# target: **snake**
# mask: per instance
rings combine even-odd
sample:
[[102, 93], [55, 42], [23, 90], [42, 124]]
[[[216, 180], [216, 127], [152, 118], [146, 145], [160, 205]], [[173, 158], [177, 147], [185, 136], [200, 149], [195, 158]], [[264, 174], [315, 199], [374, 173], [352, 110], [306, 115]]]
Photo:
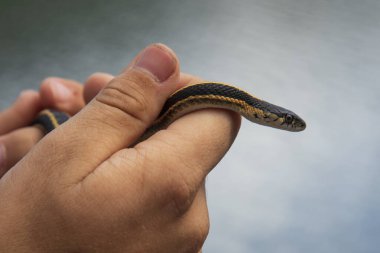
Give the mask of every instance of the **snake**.
[[[289, 110], [265, 101], [256, 97], [241, 89], [228, 84], [213, 82], [205, 82], [186, 86], [176, 91], [167, 99], [160, 112], [157, 118], [153, 123], [140, 138], [138, 142], [144, 141], [157, 132], [166, 128], [177, 119], [187, 114], [197, 110], [208, 108], [218, 108], [230, 110], [238, 113], [245, 118], [250, 121], [257, 124], [288, 131], [295, 132], [303, 131], [306, 127], [306, 123], [300, 116]], [[42, 126], [46, 133], [48, 133], [58, 127], [71, 117], [63, 112], [51, 109], [44, 109], [39, 114], [32, 124], [38, 124]]]

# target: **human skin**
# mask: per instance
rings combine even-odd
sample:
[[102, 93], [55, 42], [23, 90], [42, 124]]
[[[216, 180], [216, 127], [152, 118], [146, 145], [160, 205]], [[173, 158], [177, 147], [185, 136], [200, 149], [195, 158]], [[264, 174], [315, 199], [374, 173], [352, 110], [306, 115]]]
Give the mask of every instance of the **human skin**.
[[[233, 142], [240, 125], [240, 117], [228, 111], [211, 109], [199, 111], [185, 116], [174, 122], [167, 130], [161, 131], [147, 140], [129, 148], [155, 119], [168, 96], [181, 86], [199, 81], [196, 77], [180, 74], [178, 60], [173, 51], [160, 44], [154, 44], [143, 50], [119, 76], [95, 75], [88, 80], [84, 90], [76, 90], [77, 84], [67, 80], [58, 80], [73, 90], [71, 102], [43, 99], [43, 96], [55, 98], [50, 92], [51, 79], [46, 80], [39, 93], [27, 92], [10, 109], [0, 114], [0, 123], [15, 115], [14, 107], [22, 108], [30, 104], [30, 111], [9, 125], [0, 127], [0, 144], [4, 143], [7, 153], [3, 167], [4, 174], [0, 181], [0, 249], [10, 252], [199, 252], [208, 233], [209, 224], [204, 185], [204, 178], [220, 160]], [[69, 121], [42, 139], [41, 129], [34, 127], [25, 127], [25, 122], [30, 121], [38, 109], [48, 106], [43, 103], [52, 103], [58, 108], [75, 114]], [[20, 143], [28, 139], [26, 147], [11, 151], [9, 143], [18, 138]], [[84, 93], [85, 101], [75, 97]], [[91, 102], [75, 115], [83, 106], [86, 100]], [[10, 166], [22, 158], [14, 167]]]

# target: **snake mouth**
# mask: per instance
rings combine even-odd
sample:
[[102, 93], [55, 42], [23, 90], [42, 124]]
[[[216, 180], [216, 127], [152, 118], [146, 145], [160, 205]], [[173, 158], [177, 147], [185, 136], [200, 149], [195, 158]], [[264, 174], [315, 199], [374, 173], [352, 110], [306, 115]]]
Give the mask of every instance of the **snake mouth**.
[[301, 120], [302, 122], [300, 127], [302, 130], [306, 129], [307, 124], [306, 123], [305, 121]]
[[300, 118], [299, 117], [293, 125], [294, 132], [299, 132], [305, 130], [306, 126], [306, 122], [302, 119]]

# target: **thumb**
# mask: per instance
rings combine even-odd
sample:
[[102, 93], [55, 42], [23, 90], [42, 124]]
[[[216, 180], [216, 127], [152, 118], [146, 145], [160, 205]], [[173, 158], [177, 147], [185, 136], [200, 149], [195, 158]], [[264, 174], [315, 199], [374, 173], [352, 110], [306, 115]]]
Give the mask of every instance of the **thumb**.
[[161, 44], [152, 44], [139, 53], [126, 70], [109, 82], [106, 86], [90, 103], [71, 119], [43, 139], [34, 155], [37, 155], [36, 152], [45, 157], [51, 155], [57, 159], [62, 159], [62, 163], [58, 161], [52, 161], [56, 164], [65, 164], [65, 170], [71, 169], [77, 171], [79, 167], [90, 171], [78, 173], [88, 173], [114, 153], [133, 144], [152, 123], [159, 113], [166, 99], [176, 90], [179, 79], [179, 62], [173, 51]]

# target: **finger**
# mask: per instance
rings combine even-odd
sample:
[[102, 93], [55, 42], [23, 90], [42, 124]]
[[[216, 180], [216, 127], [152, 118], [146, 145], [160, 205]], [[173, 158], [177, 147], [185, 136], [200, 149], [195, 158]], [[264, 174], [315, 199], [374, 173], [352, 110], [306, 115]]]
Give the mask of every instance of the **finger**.
[[5, 110], [0, 113], [0, 135], [5, 134], [13, 130], [29, 125], [33, 120], [41, 109], [42, 108], [40, 96], [37, 91], [28, 90], [22, 92], [18, 98], [12, 105], [12, 106]]
[[[155, 162], [156, 168], [164, 168], [168, 176], [165, 180], [160, 181], [162, 184], [161, 188], [166, 189], [167, 193], [168, 199], [163, 198], [164, 201], [174, 201], [178, 209], [178, 213], [182, 213], [186, 212], [197, 190], [204, 180], [206, 176], [217, 164], [221, 160], [232, 144], [239, 130], [241, 119], [240, 115], [230, 111], [219, 109], [205, 109], [184, 116], [176, 121], [165, 131], [160, 131], [145, 142], [140, 143], [136, 148], [141, 150]], [[152, 172], [154, 177], [158, 177], [160, 169]], [[160, 157], [168, 157], [168, 159], [160, 159]]]
[[[154, 44], [142, 51], [135, 59], [132, 66], [115, 78], [84, 108], [80, 112], [43, 139], [33, 155], [37, 156], [52, 156], [63, 161], [50, 160], [55, 164], [60, 163], [65, 166], [69, 174], [73, 176], [73, 180], [82, 180], [100, 164], [116, 152], [134, 143], [151, 124], [158, 114], [167, 98], [176, 88], [179, 77], [179, 63], [174, 53], [168, 48], [160, 44]], [[56, 156], [57, 152], [66, 156]]]
[[[84, 96], [85, 102], [86, 104], [90, 102], [114, 77], [113, 75], [106, 73], [94, 73], [85, 81], [84, 86]], [[183, 87], [190, 84], [194, 84], [198, 82], [198, 83], [202, 81], [200, 78], [186, 73], [181, 72], [180, 74], [180, 78], [177, 85], [179, 87]]]
[[[231, 145], [237, 134], [241, 119], [239, 115], [230, 111], [219, 109], [204, 109], [184, 116], [175, 121], [165, 130], [158, 132], [147, 140], [136, 145], [134, 149], [125, 149], [115, 154], [97, 169], [97, 176], [90, 185], [97, 185], [101, 179], [108, 178], [116, 186], [123, 191], [136, 191], [136, 189], [124, 189], [130, 185], [134, 185], [137, 190], [136, 194], [140, 194], [143, 203], [154, 203], [159, 206], [171, 205], [173, 209], [173, 214], [177, 216], [187, 212], [197, 191], [207, 175], [223, 157]], [[136, 185], [136, 179], [140, 178], [143, 173], [143, 186], [140, 190]], [[123, 193], [119, 192], [116, 196]]]
[[4, 135], [0, 137], [0, 178], [4, 174], [20, 160], [24, 157], [27, 152], [43, 137], [43, 132], [36, 127], [24, 127], [26, 128], [21, 128], [11, 132], [11, 133]]
[[41, 84], [40, 88], [40, 92], [42, 104], [44, 108], [53, 108], [58, 110], [63, 111], [71, 115], [75, 114], [84, 107], [83, 90], [83, 86], [79, 82], [72, 80], [65, 79], [56, 77], [51, 77], [44, 80]]
[[114, 77], [115, 76], [105, 73], [94, 73], [85, 81], [84, 86], [84, 90], [83, 94], [86, 105], [87, 104], [108, 84]]

